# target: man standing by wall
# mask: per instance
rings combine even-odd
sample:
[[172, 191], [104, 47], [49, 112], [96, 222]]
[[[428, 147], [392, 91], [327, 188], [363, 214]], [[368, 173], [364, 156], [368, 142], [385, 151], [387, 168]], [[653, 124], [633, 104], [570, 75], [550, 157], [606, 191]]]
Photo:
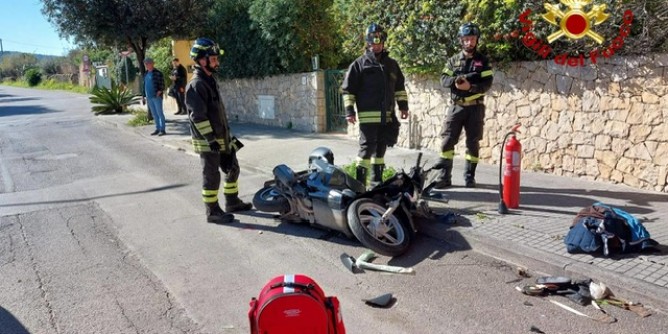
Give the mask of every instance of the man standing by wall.
[[149, 111], [153, 117], [156, 126], [156, 130], [150, 135], [155, 135], [162, 136], [166, 134], [165, 129], [166, 129], [165, 118], [163, 110], [163, 102], [164, 80], [163, 74], [155, 68], [153, 59], [149, 58], [145, 58], [144, 61], [147, 71], [144, 78], [144, 92]]
[[452, 186], [451, 175], [455, 151], [454, 149], [460, 137], [462, 128], [466, 131], [466, 161], [464, 177], [466, 187], [475, 187], [475, 173], [479, 157], [479, 142], [482, 138], [485, 114], [484, 95], [492, 85], [493, 77], [493, 72], [487, 58], [476, 50], [480, 35], [480, 30], [475, 24], [465, 23], [459, 29], [458, 36], [463, 49], [448, 60], [441, 78], [442, 87], [450, 89], [453, 104], [448, 110], [441, 135], [443, 139], [441, 149], [441, 158], [434, 168], [442, 168], [435, 188], [446, 188]]
[[387, 36], [382, 27], [373, 23], [367, 28], [365, 53], [354, 61], [349, 67], [342, 85], [344, 105], [346, 109], [347, 121], [352, 124], [359, 120], [360, 134], [360, 148], [357, 160], [356, 179], [366, 185], [367, 171], [371, 166], [371, 184], [374, 185], [382, 181], [382, 176], [385, 165], [384, 156], [388, 145], [392, 146], [397, 140], [399, 123], [394, 111], [395, 100], [399, 107], [402, 119], [408, 118], [408, 97], [404, 84], [404, 77], [398, 63], [390, 57], [384, 46]]
[[180, 63], [178, 58], [173, 58], [172, 63], [173, 68], [171, 72], [170, 78], [173, 83], [173, 88], [178, 108], [178, 110], [174, 115], [183, 115], [187, 114], [185, 103], [185, 89], [187, 78], [187, 72], [184, 66], [180, 64]]
[[[191, 134], [195, 152], [199, 153], [203, 169], [203, 179], [202, 198], [206, 207], [207, 222], [219, 224], [233, 222], [234, 216], [229, 212], [240, 211], [246, 211], [252, 209], [252, 204], [245, 203], [239, 199], [237, 182], [240, 170], [236, 155], [236, 151], [241, 148], [239, 142], [231, 135], [225, 108], [220, 96], [218, 85], [213, 75], [219, 66], [218, 58], [222, 53], [218, 46], [211, 40], [207, 38], [198, 38], [191, 49], [190, 56], [195, 61], [193, 79], [187, 84], [185, 101], [189, 117]], [[221, 178], [220, 169], [226, 174], [224, 186], [225, 202], [225, 212], [219, 207], [218, 197]]]

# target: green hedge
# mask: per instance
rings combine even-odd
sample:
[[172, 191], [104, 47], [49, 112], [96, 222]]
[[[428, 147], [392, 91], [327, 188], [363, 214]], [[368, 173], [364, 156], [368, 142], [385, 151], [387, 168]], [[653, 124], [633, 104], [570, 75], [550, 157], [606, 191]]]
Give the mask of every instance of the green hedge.
[[[388, 33], [387, 47], [406, 73], [440, 74], [446, 58], [458, 51], [457, 29], [464, 22], [474, 22], [481, 27], [482, 34], [480, 48], [499, 66], [510, 61], [543, 59], [536, 53], [522, 44], [522, 25], [519, 20], [520, 14], [529, 9], [532, 13], [528, 18], [534, 22], [532, 33], [543, 41], [559, 28], [544, 21], [539, 15], [546, 12], [544, 4], [560, 5], [564, 12], [569, 10], [557, 0], [406, 0], [386, 1], [330, 0], [320, 1], [298, 0], [215, 0], [203, 33], [220, 42], [225, 52], [222, 62], [221, 75], [226, 78], [249, 77], [260, 77], [282, 73], [297, 73], [311, 70], [310, 58], [317, 53], [321, 58], [321, 68], [344, 68], [361, 53], [365, 45], [363, 37], [366, 27], [373, 21], [385, 26]], [[574, 41], [563, 38], [551, 44], [552, 55], [586, 53], [609, 46], [614, 38], [618, 36], [625, 9], [634, 12], [634, 21], [621, 49], [615, 51], [616, 56], [668, 51], [668, 38], [665, 33], [668, 26], [668, 1], [597, 0], [584, 8], [586, 12], [594, 5], [605, 4], [610, 17], [601, 24], [593, 27], [594, 31], [605, 37], [606, 41], [601, 45], [587, 37]]]

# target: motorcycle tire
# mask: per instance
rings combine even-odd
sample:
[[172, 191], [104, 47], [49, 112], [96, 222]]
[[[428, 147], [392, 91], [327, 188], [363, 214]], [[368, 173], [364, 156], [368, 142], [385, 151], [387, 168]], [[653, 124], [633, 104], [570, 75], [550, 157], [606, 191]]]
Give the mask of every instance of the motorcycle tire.
[[255, 208], [260, 211], [269, 212], [275, 212], [284, 213], [290, 211], [290, 206], [288, 200], [273, 186], [268, 186], [263, 188], [256, 192], [252, 201]]
[[347, 211], [348, 224], [353, 234], [366, 247], [379, 254], [392, 257], [400, 255], [407, 251], [412, 241], [413, 235], [408, 219], [403, 211], [399, 208], [394, 212], [384, 224], [380, 224], [380, 218], [387, 209], [386, 207], [368, 198], [362, 198], [352, 202]]

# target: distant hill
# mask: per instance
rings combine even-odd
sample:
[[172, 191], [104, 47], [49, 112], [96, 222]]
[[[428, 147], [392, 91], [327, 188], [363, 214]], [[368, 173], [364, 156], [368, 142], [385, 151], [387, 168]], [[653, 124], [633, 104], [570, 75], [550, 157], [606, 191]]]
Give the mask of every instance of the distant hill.
[[[47, 55], [31, 53], [28, 53], [34, 55], [38, 60], [38, 61], [62, 58], [62, 56]], [[18, 54], [25, 53], [27, 53], [27, 52], [6, 51], [4, 51], [2, 55], [2, 57]]]

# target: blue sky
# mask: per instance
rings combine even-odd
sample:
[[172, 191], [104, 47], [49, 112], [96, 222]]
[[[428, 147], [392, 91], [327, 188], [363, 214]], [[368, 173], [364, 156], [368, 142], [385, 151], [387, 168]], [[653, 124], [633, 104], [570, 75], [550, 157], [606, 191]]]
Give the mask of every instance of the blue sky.
[[66, 55], [68, 50], [75, 47], [66, 40], [60, 38], [55, 27], [47, 21], [46, 17], [41, 12], [42, 5], [40, 0], [0, 0], [0, 37], [4, 51], [13, 51], [61, 56]]

